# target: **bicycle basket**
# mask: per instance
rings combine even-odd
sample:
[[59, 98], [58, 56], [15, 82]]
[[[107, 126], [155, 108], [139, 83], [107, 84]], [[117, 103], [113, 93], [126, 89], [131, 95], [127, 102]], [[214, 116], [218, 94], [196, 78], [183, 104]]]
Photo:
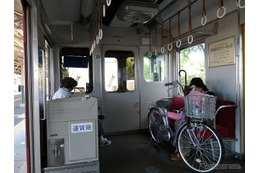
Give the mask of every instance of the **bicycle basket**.
[[198, 118], [209, 119], [213, 120], [215, 117], [216, 104], [216, 100], [214, 96], [202, 94], [194, 95], [195, 94], [190, 94], [185, 97], [185, 105], [186, 115], [189, 117]]

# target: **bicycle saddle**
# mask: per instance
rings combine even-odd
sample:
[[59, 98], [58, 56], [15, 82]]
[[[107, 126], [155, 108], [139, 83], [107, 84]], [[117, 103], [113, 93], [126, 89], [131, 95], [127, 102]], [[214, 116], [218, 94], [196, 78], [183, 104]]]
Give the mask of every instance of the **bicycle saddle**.
[[169, 100], [165, 99], [161, 99], [157, 101], [156, 100], [156, 105], [161, 108], [169, 108], [171, 106], [171, 102]]

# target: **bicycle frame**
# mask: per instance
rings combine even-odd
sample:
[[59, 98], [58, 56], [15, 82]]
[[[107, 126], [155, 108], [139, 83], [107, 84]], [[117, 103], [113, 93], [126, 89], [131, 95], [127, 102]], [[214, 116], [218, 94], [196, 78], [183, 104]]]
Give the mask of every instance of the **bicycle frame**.
[[[177, 135], [182, 126], [186, 125], [190, 128], [186, 130], [189, 135], [189, 137], [192, 142], [193, 146], [196, 147], [198, 143], [197, 138], [195, 134], [195, 128], [193, 125], [191, 128], [191, 121], [194, 123], [199, 124], [197, 123], [202, 123], [205, 121], [202, 119], [197, 119], [191, 118], [186, 116], [185, 112], [179, 113], [182, 115], [183, 115], [178, 124], [175, 133], [169, 125], [168, 116], [168, 112], [167, 108], [157, 106], [156, 104], [150, 102], [151, 108], [148, 109], [156, 108], [159, 111], [160, 115], [165, 123], [166, 127], [167, 128], [169, 133], [170, 133], [170, 137], [169, 141], [174, 140], [174, 139]], [[195, 139], [196, 141], [193, 140]], [[184, 122], [185, 121], [187, 122]]]

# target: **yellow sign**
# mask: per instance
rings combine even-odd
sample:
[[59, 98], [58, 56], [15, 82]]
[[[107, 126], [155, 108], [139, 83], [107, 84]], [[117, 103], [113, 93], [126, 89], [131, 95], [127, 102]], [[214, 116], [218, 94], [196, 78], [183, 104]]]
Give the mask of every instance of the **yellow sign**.
[[234, 64], [234, 52], [235, 50], [234, 37], [232, 37], [230, 38], [216, 42], [209, 44], [209, 67], [213, 67], [227, 65]]

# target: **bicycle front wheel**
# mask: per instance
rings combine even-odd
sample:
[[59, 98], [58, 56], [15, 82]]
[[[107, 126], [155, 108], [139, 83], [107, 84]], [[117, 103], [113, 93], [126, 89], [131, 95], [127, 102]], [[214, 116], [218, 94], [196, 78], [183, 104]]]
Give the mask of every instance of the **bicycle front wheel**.
[[187, 166], [191, 169], [196, 172], [214, 172], [218, 165], [222, 163], [224, 156], [224, 147], [223, 142], [218, 133], [215, 129], [205, 123], [195, 123], [188, 127], [185, 123], [179, 131], [177, 138], [177, 146], [180, 156]]
[[170, 135], [168, 131], [166, 123], [162, 114], [157, 108], [151, 108], [148, 114], [148, 125], [149, 131], [154, 142], [155, 141], [157, 143], [161, 143], [163, 140], [170, 139]]

